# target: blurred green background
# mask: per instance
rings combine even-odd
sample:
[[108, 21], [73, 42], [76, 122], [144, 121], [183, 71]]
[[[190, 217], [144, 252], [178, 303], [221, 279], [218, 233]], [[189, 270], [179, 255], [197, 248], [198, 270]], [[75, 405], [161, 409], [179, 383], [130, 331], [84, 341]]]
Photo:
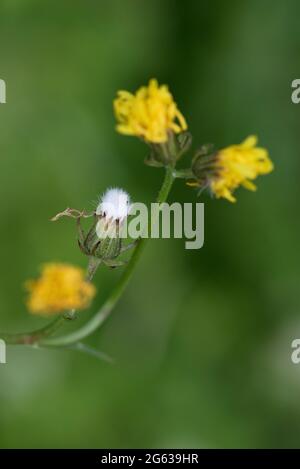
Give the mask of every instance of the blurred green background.
[[[23, 280], [36, 276], [39, 264], [55, 259], [85, 266], [86, 260], [77, 249], [74, 225], [69, 219], [52, 225], [48, 218], [68, 206], [88, 209], [107, 186], [118, 185], [128, 190], [135, 201], [152, 201], [159, 187], [164, 172], [142, 165], [147, 149], [136, 139], [117, 135], [111, 103], [118, 88], [134, 90], [153, 77], [169, 85], [198, 144], [214, 142], [218, 147], [239, 142], [252, 132], [259, 135], [261, 144], [268, 148], [277, 170], [270, 176], [259, 178], [257, 194], [240, 189], [237, 204], [205, 198], [205, 246], [199, 251], [185, 251], [183, 240], [150, 240], [129, 287], [108, 322], [86, 342], [116, 358], [113, 366], [77, 352], [10, 347], [7, 354], [8, 364], [0, 366], [0, 447], [211, 447], [300, 447], [300, 366], [291, 364], [291, 340], [300, 337], [299, 252], [299, 195], [300, 147], [299, 128], [300, 106], [291, 103], [291, 81], [299, 76], [299, 1], [281, 2], [268, 0], [234, 1], [113, 0], [105, 1], [2, 0], [0, 8], [0, 76], [7, 84], [7, 105], [0, 105], [1, 129], [0, 137], [1, 255], [0, 331], [23, 331], [44, 325], [45, 320], [28, 316], [24, 304]], [[76, 326], [96, 310], [116, 282], [121, 271], [100, 271], [95, 278], [99, 293], [93, 307], [79, 318]], [[195, 192], [178, 181], [169, 200], [195, 202]]]

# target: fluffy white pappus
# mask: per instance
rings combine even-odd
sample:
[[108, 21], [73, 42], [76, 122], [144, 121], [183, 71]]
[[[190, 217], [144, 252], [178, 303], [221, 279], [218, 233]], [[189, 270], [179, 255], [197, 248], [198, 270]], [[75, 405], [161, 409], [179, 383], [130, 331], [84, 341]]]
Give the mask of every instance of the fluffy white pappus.
[[130, 198], [129, 194], [122, 189], [118, 188], [109, 188], [102, 196], [100, 202], [97, 207], [96, 214], [101, 215], [108, 219], [117, 220], [121, 222], [129, 215], [131, 208]]

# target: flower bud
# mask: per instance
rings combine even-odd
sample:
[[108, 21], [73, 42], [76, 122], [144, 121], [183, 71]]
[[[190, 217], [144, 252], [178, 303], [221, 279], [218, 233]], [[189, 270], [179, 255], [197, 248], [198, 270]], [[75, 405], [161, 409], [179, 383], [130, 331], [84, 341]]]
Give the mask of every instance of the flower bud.
[[252, 191], [256, 191], [256, 187], [253, 182], [258, 176], [270, 173], [273, 169], [273, 164], [266, 149], [257, 146], [257, 137], [252, 135], [242, 142], [222, 149], [214, 153], [209, 146], [202, 147], [200, 151], [195, 156], [192, 165], [192, 171], [195, 178], [187, 184], [204, 190], [207, 186], [216, 198], [224, 198], [231, 202], [235, 202], [236, 198], [233, 194], [236, 189], [240, 186]]
[[92, 245], [88, 246], [90, 254], [101, 259], [106, 260], [114, 259], [119, 256], [122, 248], [122, 243], [121, 232], [123, 225], [129, 214], [131, 207], [129, 195], [123, 190], [118, 188], [111, 188], [104, 193], [97, 207], [95, 215], [97, 220], [91, 240]]

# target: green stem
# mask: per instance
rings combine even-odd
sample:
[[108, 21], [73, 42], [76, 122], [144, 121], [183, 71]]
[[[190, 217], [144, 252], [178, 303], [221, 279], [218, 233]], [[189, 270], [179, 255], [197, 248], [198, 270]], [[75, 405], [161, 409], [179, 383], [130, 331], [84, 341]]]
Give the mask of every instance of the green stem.
[[191, 179], [193, 177], [193, 173], [191, 169], [182, 169], [180, 170], [175, 170], [175, 172], [176, 178], [187, 179]]
[[36, 330], [25, 333], [9, 334], [0, 334], [0, 338], [8, 344], [19, 345], [23, 344], [27, 345], [31, 345], [48, 336], [52, 334], [58, 330], [65, 322], [67, 318], [63, 316], [60, 316], [44, 327]]
[[[97, 313], [81, 328], [67, 335], [53, 338], [48, 338], [40, 341], [39, 344], [43, 346], [52, 346], [56, 347], [69, 345], [77, 342], [87, 337], [100, 327], [110, 314], [121, 297], [128, 283], [145, 246], [147, 238], [140, 238], [138, 243], [125, 270], [118, 283], [108, 298]], [[165, 177], [157, 198], [157, 203], [162, 203], [166, 201], [176, 176], [175, 173], [174, 168], [168, 167], [166, 169]]]

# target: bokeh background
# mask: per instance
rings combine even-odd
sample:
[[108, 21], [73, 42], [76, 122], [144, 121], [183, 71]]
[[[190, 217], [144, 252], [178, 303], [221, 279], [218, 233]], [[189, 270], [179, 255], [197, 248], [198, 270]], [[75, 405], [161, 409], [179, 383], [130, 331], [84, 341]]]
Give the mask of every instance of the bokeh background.
[[[159, 188], [164, 172], [143, 165], [146, 149], [137, 139], [117, 135], [111, 103], [118, 88], [134, 90], [153, 77], [169, 85], [193, 132], [195, 145], [213, 141], [218, 147], [238, 142], [251, 133], [259, 134], [261, 144], [268, 148], [277, 169], [272, 175], [259, 179], [257, 194], [240, 189], [237, 204], [205, 198], [205, 245], [200, 251], [186, 251], [182, 240], [151, 240], [127, 290], [108, 322], [86, 342], [116, 359], [113, 366], [78, 352], [9, 347], [6, 365], [0, 365], [0, 447], [38, 447], [125, 447], [298, 447], [300, 443], [300, 365], [291, 364], [291, 340], [300, 337], [299, 236], [300, 106], [291, 103], [291, 81], [299, 76], [299, 2], [262, 0], [240, 1], [109, 0], [78, 1], [2, 0], [0, 7], [0, 77], [7, 82], [7, 105], [0, 105], [0, 170], [1, 256], [0, 331], [21, 331], [44, 325], [45, 320], [28, 316], [24, 303], [23, 280], [35, 276], [41, 263], [55, 259], [85, 266], [86, 260], [77, 249], [74, 225], [70, 220], [50, 224], [49, 217], [68, 206], [90, 209], [105, 187], [118, 184], [130, 192], [134, 200], [150, 202]], [[103, 270], [97, 274], [98, 297], [90, 311], [83, 313], [77, 324], [84, 321], [98, 308], [121, 273]], [[195, 192], [178, 181], [169, 200], [195, 202]]]

